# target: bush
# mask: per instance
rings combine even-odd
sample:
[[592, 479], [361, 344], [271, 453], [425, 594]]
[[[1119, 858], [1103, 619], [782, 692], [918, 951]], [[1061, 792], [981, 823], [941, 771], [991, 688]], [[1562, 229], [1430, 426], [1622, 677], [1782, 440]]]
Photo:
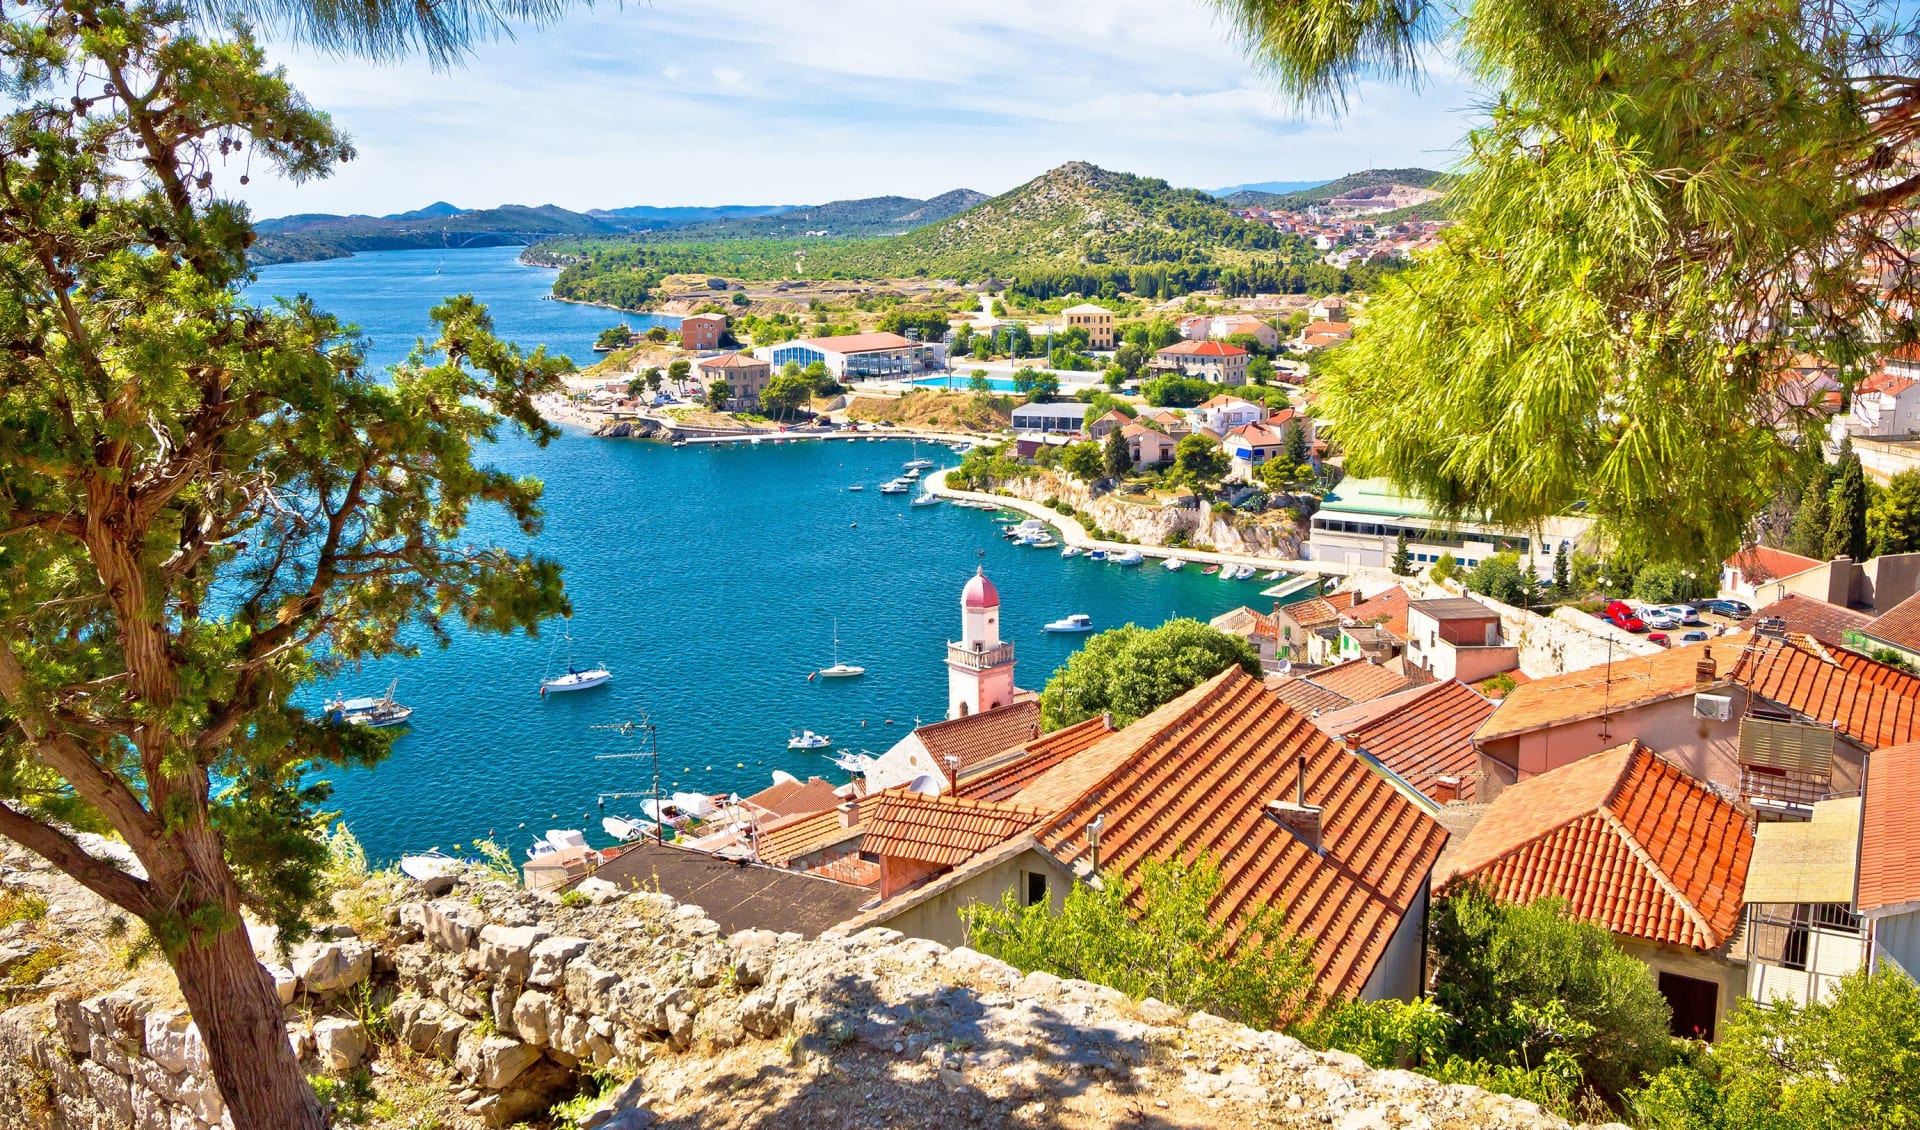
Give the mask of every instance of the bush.
[[1124, 726], [1234, 664], [1257, 677], [1260, 673], [1257, 653], [1246, 640], [1219, 631], [1200, 621], [1181, 617], [1149, 630], [1131, 624], [1093, 635], [1051, 678], [1042, 693], [1043, 722], [1052, 730], [1110, 710], [1117, 725]]
[[998, 904], [972, 904], [961, 909], [969, 946], [1030, 972], [1036, 970], [1107, 985], [1138, 999], [1150, 996], [1183, 1009], [1204, 1009], [1254, 1027], [1282, 1027], [1303, 1015], [1315, 998], [1311, 942], [1287, 931], [1282, 913], [1272, 904], [1258, 903], [1235, 929], [1215, 921], [1210, 909], [1221, 894], [1221, 876], [1215, 863], [1205, 855], [1191, 862], [1148, 859], [1140, 862], [1138, 887], [1119, 875], [1103, 874], [1099, 885], [1075, 884], [1057, 914], [1048, 902], [1022, 907], [1014, 890]]
[[1524, 607], [1531, 599], [1531, 578], [1521, 565], [1518, 555], [1514, 553], [1497, 553], [1484, 560], [1468, 574], [1465, 582], [1468, 589], [1506, 604]]

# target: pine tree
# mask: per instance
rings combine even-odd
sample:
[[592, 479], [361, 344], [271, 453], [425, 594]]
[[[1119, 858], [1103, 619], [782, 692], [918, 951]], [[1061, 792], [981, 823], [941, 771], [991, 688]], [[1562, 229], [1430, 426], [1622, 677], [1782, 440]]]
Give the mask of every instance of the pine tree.
[[1848, 438], [1843, 442], [1837, 468], [1837, 476], [1829, 506], [1828, 524], [1823, 547], [1823, 556], [1830, 559], [1844, 554], [1859, 562], [1866, 557], [1868, 545], [1866, 520], [1867, 490], [1861, 463]]
[[1830, 492], [1826, 468], [1822, 467], [1809, 479], [1794, 517], [1787, 547], [1789, 551], [1810, 558], [1824, 557], [1829, 517], [1828, 503]]
[[1285, 433], [1285, 454], [1287, 459], [1295, 465], [1307, 464], [1310, 460], [1310, 446], [1303, 424], [1296, 418], [1288, 424]]
[[1119, 478], [1132, 469], [1132, 461], [1130, 453], [1120, 429], [1116, 426], [1109, 434], [1105, 443], [1104, 456], [1105, 467], [1110, 477]]
[[1555, 595], [1563, 598], [1569, 595], [1571, 590], [1570, 569], [1571, 550], [1564, 550], [1556, 554], [1553, 569], [1553, 586]]
[[1413, 571], [1410, 557], [1406, 532], [1402, 529], [1397, 536], [1395, 549], [1392, 560], [1392, 572], [1399, 576], [1411, 576]]

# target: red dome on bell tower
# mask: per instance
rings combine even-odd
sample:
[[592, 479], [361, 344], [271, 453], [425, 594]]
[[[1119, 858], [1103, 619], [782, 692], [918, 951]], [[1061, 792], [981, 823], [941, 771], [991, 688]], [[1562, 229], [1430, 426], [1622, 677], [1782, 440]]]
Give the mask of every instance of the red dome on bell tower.
[[963, 609], [981, 608], [997, 608], [1001, 602], [995, 586], [984, 575], [983, 568], [977, 568], [975, 577], [971, 578], [964, 587], [962, 597]]

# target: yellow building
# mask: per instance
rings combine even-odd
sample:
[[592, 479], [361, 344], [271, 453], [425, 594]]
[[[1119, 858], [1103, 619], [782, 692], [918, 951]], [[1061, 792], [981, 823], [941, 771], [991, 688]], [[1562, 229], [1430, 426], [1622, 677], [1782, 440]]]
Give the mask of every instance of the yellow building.
[[1068, 308], [1062, 312], [1066, 328], [1080, 327], [1087, 331], [1091, 349], [1113, 349], [1115, 341], [1115, 316], [1113, 312], [1095, 304], [1087, 303]]

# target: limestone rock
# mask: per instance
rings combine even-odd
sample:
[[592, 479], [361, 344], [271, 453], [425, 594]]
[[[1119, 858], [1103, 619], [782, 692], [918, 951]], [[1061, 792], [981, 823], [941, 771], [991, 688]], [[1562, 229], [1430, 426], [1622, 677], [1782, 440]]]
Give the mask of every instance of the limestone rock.
[[451, 953], [463, 953], [473, 946], [486, 919], [482, 911], [469, 903], [444, 897], [424, 905], [421, 916], [423, 930], [428, 939], [441, 949]]
[[530, 990], [520, 995], [513, 1008], [513, 1028], [523, 1040], [536, 1047], [544, 1047], [549, 1041], [549, 1010], [552, 1000], [549, 994], [536, 990]]
[[364, 1061], [370, 1048], [366, 1030], [356, 1021], [339, 1017], [326, 1017], [314, 1022], [313, 1036], [316, 1055], [325, 1069], [338, 1073], [350, 1072]]
[[539, 1049], [505, 1036], [494, 1035], [476, 1042], [462, 1043], [455, 1067], [482, 1089], [498, 1091], [505, 1088], [542, 1057]]
[[621, 889], [609, 881], [589, 876], [575, 885], [574, 890], [587, 896], [592, 904], [598, 906], [612, 902], [621, 897]]
[[526, 979], [530, 970], [532, 950], [548, 937], [548, 932], [535, 926], [517, 926], [486, 925], [480, 930], [478, 936], [481, 961], [485, 971], [517, 981]]
[[526, 978], [531, 984], [549, 988], [562, 983], [568, 963], [585, 952], [591, 943], [586, 939], [568, 936], [553, 936], [539, 942], [531, 948], [529, 967]]
[[328, 993], [350, 988], [365, 980], [372, 972], [372, 948], [355, 939], [330, 941], [310, 941], [303, 943], [292, 952], [291, 970], [310, 993]]

